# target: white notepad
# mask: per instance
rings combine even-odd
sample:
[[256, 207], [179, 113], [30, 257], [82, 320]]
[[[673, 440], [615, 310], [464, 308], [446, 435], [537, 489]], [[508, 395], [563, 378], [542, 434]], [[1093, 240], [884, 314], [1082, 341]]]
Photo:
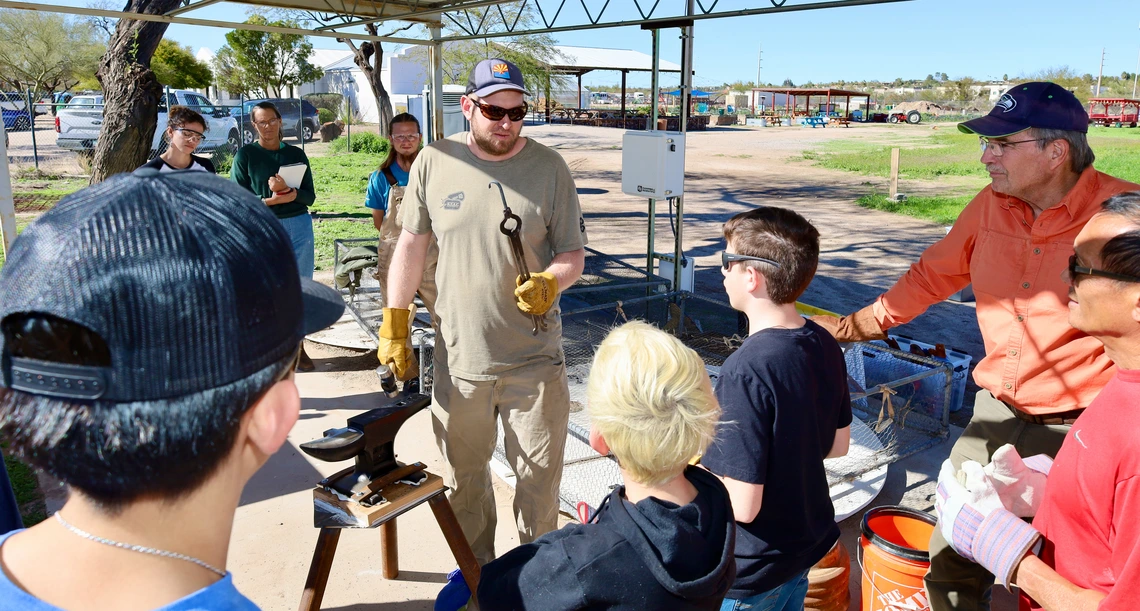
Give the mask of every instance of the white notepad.
[[289, 187], [295, 189], [300, 188], [303, 179], [308, 167], [305, 163], [296, 163], [294, 164], [284, 165], [279, 168], [278, 173], [284, 180]]

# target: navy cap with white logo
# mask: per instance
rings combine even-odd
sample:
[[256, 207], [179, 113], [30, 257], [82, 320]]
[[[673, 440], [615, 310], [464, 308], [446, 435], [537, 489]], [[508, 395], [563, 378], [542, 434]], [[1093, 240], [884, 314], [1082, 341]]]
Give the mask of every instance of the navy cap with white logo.
[[479, 62], [471, 72], [465, 93], [483, 98], [497, 92], [507, 90], [514, 90], [530, 95], [524, 88], [521, 70], [511, 62], [500, 58], [491, 58]]
[[972, 133], [991, 138], [1004, 137], [1032, 128], [1055, 129], [1087, 133], [1089, 120], [1086, 110], [1074, 94], [1059, 85], [1049, 82], [1030, 82], [1017, 85], [1002, 95], [988, 115], [960, 123], [957, 128], [964, 133]]

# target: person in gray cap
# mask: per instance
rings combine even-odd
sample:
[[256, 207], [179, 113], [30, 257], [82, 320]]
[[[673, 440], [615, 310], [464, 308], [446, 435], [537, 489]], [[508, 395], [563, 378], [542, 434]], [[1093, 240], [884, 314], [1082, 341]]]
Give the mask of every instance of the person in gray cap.
[[39, 525], [0, 536], [0, 610], [41, 611], [72, 609], [252, 610], [258, 608], [237, 591], [225, 567], [233, 517], [246, 481], [281, 447], [298, 416], [300, 400], [291, 375], [303, 336], [332, 324], [344, 310], [337, 292], [300, 277], [288, 235], [274, 216], [256, 197], [226, 180], [201, 172], [162, 173], [147, 167], [68, 195], [19, 235], [0, 274], [0, 435], [22, 459], [69, 485], [71, 494], [61, 511]]
[[[584, 266], [585, 226], [571, 173], [559, 154], [520, 134], [527, 111], [522, 75], [516, 65], [501, 59], [487, 59], [473, 69], [461, 105], [472, 130], [436, 142], [423, 150], [412, 167], [401, 213], [403, 229], [393, 256], [379, 341], [379, 359], [403, 379], [413, 376], [408, 338], [412, 298], [422, 278], [426, 254], [434, 236], [438, 244], [436, 320], [432, 411], [434, 433], [447, 466], [445, 476], [455, 513], [480, 563], [494, 559], [496, 509], [488, 466], [496, 441], [496, 417], [504, 427], [506, 458], [517, 476], [514, 511], [521, 542], [526, 543], [556, 528], [559, 488], [570, 403], [561, 339], [559, 294], [578, 280]], [[511, 244], [501, 231], [506, 205], [520, 220], [521, 248], [531, 275], [525, 282], [513, 259]], [[532, 317], [545, 316], [546, 330], [540, 330]]]
[[[1055, 455], [1075, 419], [1112, 377], [1115, 369], [1099, 341], [1068, 325], [1069, 286], [1061, 274], [1068, 268], [1075, 237], [1108, 197], [1137, 189], [1137, 185], [1103, 174], [1092, 167], [1095, 156], [1087, 142], [1088, 116], [1078, 99], [1063, 87], [1046, 81], [1015, 85], [1001, 97], [988, 115], [959, 124], [959, 131], [979, 135], [982, 157], [992, 182], [967, 205], [945, 237], [927, 249], [905, 275], [872, 304], [846, 317], [813, 316], [841, 342], [884, 339], [886, 330], [909, 321], [972, 282], [979, 326], [987, 353], [975, 367], [974, 378], [979, 388], [971, 421], [950, 452], [955, 470], [967, 459], [986, 465], [999, 447], [1010, 442], [1022, 456]], [[957, 554], [935, 528], [930, 544], [931, 567], [925, 582], [932, 610], [988, 609], [994, 574]]]

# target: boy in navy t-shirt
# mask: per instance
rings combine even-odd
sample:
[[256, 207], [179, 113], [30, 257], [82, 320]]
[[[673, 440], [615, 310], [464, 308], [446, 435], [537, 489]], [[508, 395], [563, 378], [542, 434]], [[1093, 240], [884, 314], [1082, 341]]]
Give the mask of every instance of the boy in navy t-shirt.
[[721, 611], [761, 606], [767, 610], [802, 609], [808, 586], [807, 571], [829, 551], [839, 536], [822, 459], [847, 454], [852, 416], [844, 361], [840, 346], [827, 331], [796, 313], [795, 301], [810, 284], [818, 263], [819, 233], [805, 218], [788, 209], [762, 207], [733, 216], [724, 226], [727, 248], [722, 255], [724, 283], [731, 305], [749, 317], [749, 338], [724, 362], [716, 391], [723, 413], [716, 438], [702, 457], [702, 465], [721, 478], [729, 492], [737, 524], [736, 580]]

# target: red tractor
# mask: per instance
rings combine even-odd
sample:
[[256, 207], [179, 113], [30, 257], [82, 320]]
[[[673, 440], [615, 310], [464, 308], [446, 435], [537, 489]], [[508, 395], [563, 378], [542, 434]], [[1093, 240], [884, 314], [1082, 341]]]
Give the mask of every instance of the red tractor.
[[916, 110], [911, 110], [905, 113], [899, 112], [889, 113], [875, 113], [871, 115], [871, 122], [890, 123], [894, 124], [901, 123], [918, 124], [921, 120], [921, 113]]

